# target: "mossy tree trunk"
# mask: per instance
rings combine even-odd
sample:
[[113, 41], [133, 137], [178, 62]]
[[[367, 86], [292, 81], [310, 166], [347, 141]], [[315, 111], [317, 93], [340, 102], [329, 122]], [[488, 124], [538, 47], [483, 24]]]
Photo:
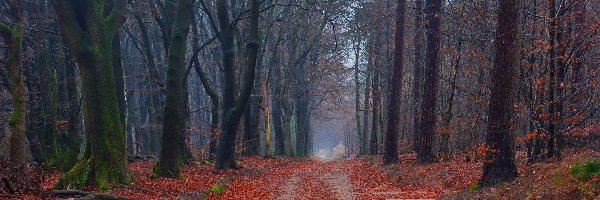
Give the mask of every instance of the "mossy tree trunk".
[[63, 159], [63, 169], [69, 169], [74, 166], [77, 162], [77, 158], [80, 152], [80, 146], [82, 141], [80, 127], [81, 123], [80, 116], [82, 106], [79, 91], [79, 83], [77, 79], [77, 66], [74, 61], [71, 60], [71, 57], [67, 57], [66, 61], [67, 81], [68, 114], [68, 135], [61, 140], [61, 143], [63, 147], [63, 151], [61, 155], [61, 159]]
[[178, 0], [174, 23], [171, 33], [170, 45], [168, 51], [167, 70], [166, 93], [161, 147], [159, 160], [155, 167], [154, 172], [157, 176], [172, 178], [180, 177], [179, 166], [179, 149], [178, 140], [182, 129], [183, 111], [183, 101], [185, 69], [185, 57], [187, 37], [190, 27], [192, 8], [192, 4], [191, 0]]
[[23, 65], [24, 59], [22, 46], [23, 42], [24, 20], [21, 9], [21, 0], [11, 0], [9, 3], [12, 17], [14, 21], [14, 25], [10, 25], [0, 21], [0, 34], [8, 48], [7, 49], [8, 58], [5, 62], [10, 82], [10, 88], [12, 96], [12, 111], [9, 119], [10, 135], [10, 146], [9, 159], [11, 162], [20, 164], [25, 162], [26, 148], [25, 143], [26, 139], [25, 132], [25, 116], [26, 112], [25, 95], [25, 87], [23, 79]]
[[54, 8], [57, 15], [60, 29], [64, 39], [68, 46], [71, 54], [75, 57], [80, 69], [81, 88], [83, 103], [83, 112], [85, 120], [86, 148], [83, 158], [57, 182], [56, 187], [61, 188], [71, 187], [79, 188], [85, 185], [98, 186], [102, 191], [114, 185], [129, 184], [129, 171], [127, 167], [127, 158], [125, 130], [122, 122], [116, 90], [113, 62], [113, 38], [117, 37], [118, 29], [125, 19], [124, 17], [127, 10], [127, 0], [122, 0], [114, 2], [113, 6], [105, 6], [104, 1], [80, 1], [54, 0]]

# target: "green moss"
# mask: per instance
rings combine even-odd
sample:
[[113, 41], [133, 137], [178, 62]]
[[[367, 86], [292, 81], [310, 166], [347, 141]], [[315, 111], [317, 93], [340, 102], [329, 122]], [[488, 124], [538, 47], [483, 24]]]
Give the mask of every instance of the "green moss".
[[469, 186], [469, 190], [471, 191], [475, 191], [480, 189], [481, 187], [480, 182], [478, 181]]
[[220, 194], [224, 192], [227, 187], [227, 185], [223, 184], [217, 184], [213, 185], [207, 190], [211, 193], [216, 194]]
[[182, 173], [173, 174], [172, 172], [168, 171], [165, 170], [161, 165], [160, 161], [157, 161], [153, 169], [153, 174], [151, 174], [151, 178], [164, 177], [173, 177], [177, 179], [183, 179], [183, 176], [180, 174]]
[[90, 167], [90, 160], [89, 158], [87, 159], [83, 159], [79, 162], [70, 170], [62, 177], [59, 179], [55, 186], [56, 189], [65, 189], [70, 187], [73, 188], [80, 188], [84, 186], [88, 181], [88, 175]]
[[578, 179], [582, 181], [586, 181], [590, 179], [593, 176], [600, 174], [600, 162], [595, 161], [591, 160], [588, 160], [582, 163], [577, 163], [570, 167], [570, 173], [576, 177]]
[[202, 162], [203, 165], [210, 165], [210, 161], [208, 159], [204, 159]]

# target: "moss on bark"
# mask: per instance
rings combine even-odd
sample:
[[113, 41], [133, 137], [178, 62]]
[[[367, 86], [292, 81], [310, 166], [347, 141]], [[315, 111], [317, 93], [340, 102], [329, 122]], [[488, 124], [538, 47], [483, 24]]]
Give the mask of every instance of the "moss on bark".
[[[112, 54], [117, 52], [112, 52], [112, 41], [117, 34], [127, 8], [127, 0], [115, 1], [111, 12], [105, 18], [103, 10], [106, 6], [90, 1], [81, 2], [61, 0], [55, 0], [55, 8], [58, 18], [59, 26], [71, 53], [75, 57], [80, 69], [81, 88], [86, 139], [86, 151], [83, 158], [56, 183], [56, 188], [65, 188], [69, 185], [77, 189], [86, 185], [96, 186], [101, 190], [108, 189], [114, 185], [129, 184], [129, 172], [127, 164], [127, 155], [125, 141], [125, 130], [121, 119], [116, 90]], [[85, 22], [86, 26], [82, 26], [79, 22]]]

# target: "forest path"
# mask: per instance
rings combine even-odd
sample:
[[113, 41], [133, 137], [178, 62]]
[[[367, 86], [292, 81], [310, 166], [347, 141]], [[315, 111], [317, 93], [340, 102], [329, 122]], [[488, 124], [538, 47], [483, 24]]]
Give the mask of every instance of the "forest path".
[[330, 200], [339, 199], [343, 200], [350, 199], [432, 199], [440, 196], [440, 191], [425, 185], [415, 185], [397, 182], [400, 179], [388, 177], [388, 167], [382, 167], [380, 157], [360, 157], [328, 160], [319, 158], [291, 159], [283, 162], [276, 160], [264, 160], [268, 162], [282, 162], [277, 165], [267, 165], [259, 170], [252, 170], [256, 168], [250, 163], [241, 163], [245, 168], [237, 173], [247, 174], [243, 177], [237, 176], [229, 182], [229, 187], [224, 194], [212, 196], [208, 199], [275, 199], [279, 200], [300, 199], [325, 199]]
[[321, 199], [355, 199], [356, 196], [353, 190], [354, 187], [347, 173], [342, 169], [341, 162], [331, 162], [327, 160], [314, 160], [313, 162], [297, 170], [288, 178], [283, 186], [283, 194], [275, 199], [308, 199], [318, 197]]

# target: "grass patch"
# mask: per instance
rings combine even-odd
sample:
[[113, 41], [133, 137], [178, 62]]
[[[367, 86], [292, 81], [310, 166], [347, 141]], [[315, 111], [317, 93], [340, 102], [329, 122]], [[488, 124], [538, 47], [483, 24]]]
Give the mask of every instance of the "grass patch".
[[220, 194], [224, 192], [226, 188], [226, 185], [224, 184], [217, 184], [213, 185], [207, 190], [211, 193], [216, 194]]
[[577, 163], [571, 166], [570, 169], [570, 173], [578, 179], [582, 181], [586, 181], [590, 179], [593, 176], [600, 174], [600, 162], [595, 161], [591, 160], [588, 160], [582, 163]]
[[481, 185], [479, 181], [476, 181], [476, 182], [469, 186], [469, 190], [471, 191], [475, 191], [480, 189], [481, 187]]

